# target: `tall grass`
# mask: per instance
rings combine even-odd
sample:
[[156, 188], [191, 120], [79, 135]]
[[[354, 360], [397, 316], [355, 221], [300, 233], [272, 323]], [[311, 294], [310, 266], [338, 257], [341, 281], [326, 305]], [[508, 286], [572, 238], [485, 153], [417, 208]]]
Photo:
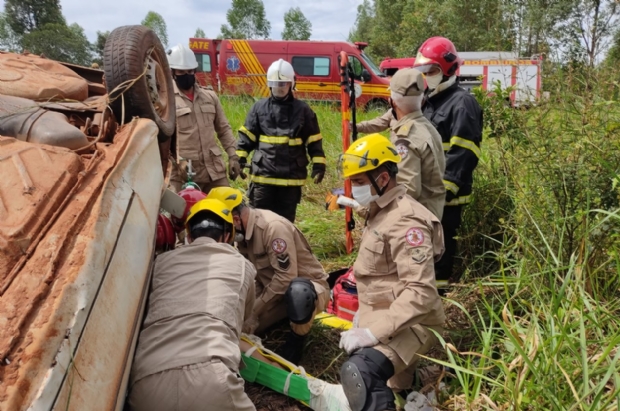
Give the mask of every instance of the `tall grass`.
[[[464, 271], [463, 283], [446, 297], [448, 331], [441, 338], [445, 351], [432, 360], [452, 367], [455, 374], [446, 395], [440, 398], [442, 410], [617, 410], [620, 397], [620, 250], [620, 104], [617, 100], [618, 83], [609, 75], [598, 73], [577, 76], [568, 71], [545, 79], [552, 95], [550, 100], [528, 109], [513, 109], [504, 104], [505, 91], [497, 90], [495, 96], [477, 95], [484, 110], [486, 127], [481, 160], [475, 173], [474, 200], [465, 210], [460, 236], [460, 268]], [[336, 160], [341, 151], [339, 108], [321, 104], [314, 106], [322, 131], [328, 163], [328, 175], [319, 187], [308, 181], [298, 213], [298, 225], [327, 269], [350, 265], [355, 257], [344, 254], [344, 216], [341, 211], [327, 212], [323, 204], [326, 193], [343, 185], [335, 170]], [[251, 103], [240, 99], [223, 99], [225, 110], [234, 129], [242, 124]], [[362, 119], [372, 118], [381, 112], [359, 113]]]

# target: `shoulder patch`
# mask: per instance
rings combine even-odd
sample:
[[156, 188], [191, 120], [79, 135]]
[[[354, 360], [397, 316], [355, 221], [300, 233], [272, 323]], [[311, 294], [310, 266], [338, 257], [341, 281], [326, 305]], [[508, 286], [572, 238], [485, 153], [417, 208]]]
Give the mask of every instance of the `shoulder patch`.
[[417, 247], [424, 243], [424, 233], [419, 228], [411, 227], [406, 233], [405, 240], [406, 238], [407, 243], [413, 247]]
[[398, 153], [401, 158], [401, 159], [405, 159], [408, 155], [408, 145], [402, 144], [397, 144], [396, 147]]
[[285, 252], [287, 248], [287, 244], [286, 241], [280, 238], [275, 238], [277, 239], [273, 240], [271, 246], [273, 251], [277, 254], [281, 254]]

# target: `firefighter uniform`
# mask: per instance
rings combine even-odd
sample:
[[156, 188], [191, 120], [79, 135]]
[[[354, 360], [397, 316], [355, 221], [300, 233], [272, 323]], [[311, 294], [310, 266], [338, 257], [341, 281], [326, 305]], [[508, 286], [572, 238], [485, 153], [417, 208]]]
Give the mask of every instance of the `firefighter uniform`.
[[405, 186], [408, 194], [432, 212], [438, 219], [442, 218], [446, 192], [443, 181], [445, 169], [445, 159], [442, 148], [441, 137], [433, 126], [423, 115], [421, 111], [416, 111], [405, 116], [397, 121], [392, 127], [392, 136], [391, 140], [396, 147], [402, 161], [398, 165], [399, 171], [397, 175], [397, 181]]
[[235, 149], [236, 141], [216, 93], [196, 84], [194, 88], [194, 97], [192, 102], [174, 83], [177, 123], [177, 139], [176, 162], [173, 166], [170, 182], [175, 191], [179, 192], [187, 179], [186, 166], [191, 159], [193, 170], [196, 174], [193, 179], [200, 187], [202, 191], [207, 192], [212, 188], [218, 186], [228, 186], [229, 184], [226, 174], [226, 169], [221, 150], [217, 143], [216, 134], [229, 157], [236, 157]]
[[239, 342], [242, 325], [245, 319], [250, 316], [254, 301], [256, 271], [252, 265], [230, 245], [217, 242], [209, 237], [200, 237], [189, 245], [161, 254], [156, 260], [147, 314], [140, 335], [130, 378], [129, 406], [133, 410], [235, 410], [250, 411], [256, 409], [244, 391], [244, 382], [238, 373], [241, 360]]
[[392, 113], [392, 109], [390, 108], [382, 115], [371, 120], [363, 121], [356, 124], [357, 131], [361, 133], [380, 133], [386, 130], [390, 129], [392, 139], [394, 135], [391, 129], [397, 122]]
[[243, 163], [250, 153], [254, 151], [251, 162], [249, 197], [251, 205], [257, 208], [270, 210], [294, 222], [296, 213], [296, 208], [301, 199], [302, 188], [307, 178], [308, 155], [313, 165], [313, 172], [325, 172], [326, 160], [322, 145], [322, 138], [316, 115], [306, 103], [295, 98], [291, 95], [284, 99], [278, 99], [271, 97], [263, 99], [254, 104], [247, 116], [244, 124], [239, 130], [237, 153]]
[[423, 114], [433, 125], [441, 136], [446, 159], [444, 182], [446, 189], [446, 201], [442, 219], [446, 249], [444, 255], [436, 267], [437, 279], [445, 282], [452, 277], [452, 269], [454, 257], [457, 249], [457, 243], [454, 238], [461, 223], [462, 207], [471, 201], [473, 178], [473, 172], [478, 163], [481, 152], [480, 147], [482, 137], [483, 121], [483, 113], [475, 98], [467, 91], [459, 87], [458, 79], [452, 84], [428, 98], [423, 108]]
[[380, 343], [372, 348], [378, 350], [390, 360], [395, 371], [388, 383], [391, 388], [398, 390], [410, 388], [419, 354], [425, 354], [438, 340], [429, 328], [441, 332], [445, 319], [443, 307], [435, 285], [434, 262], [443, 252], [443, 238], [440, 222], [435, 216], [407, 195], [405, 186], [400, 185], [381, 196], [371, 208], [370, 215], [362, 237], [359, 254], [354, 265], [354, 269], [359, 299], [359, 328], [368, 328]]
[[258, 327], [254, 332], [260, 332], [279, 321], [287, 318], [287, 303], [285, 295], [292, 281], [299, 278], [309, 280], [312, 284], [316, 293], [316, 301], [314, 305], [314, 312], [309, 321], [302, 324], [298, 324], [291, 321], [291, 329], [299, 336], [306, 336], [309, 332], [315, 315], [325, 310], [328, 303], [330, 290], [327, 281], [328, 276], [317, 259], [312, 253], [311, 248], [301, 232], [290, 222], [284, 218], [270, 211], [250, 208], [247, 227], [245, 229], [245, 240], [239, 244], [239, 251], [253, 263], [257, 270], [256, 285], [256, 296], [255, 309], [253, 315], [258, 318]]

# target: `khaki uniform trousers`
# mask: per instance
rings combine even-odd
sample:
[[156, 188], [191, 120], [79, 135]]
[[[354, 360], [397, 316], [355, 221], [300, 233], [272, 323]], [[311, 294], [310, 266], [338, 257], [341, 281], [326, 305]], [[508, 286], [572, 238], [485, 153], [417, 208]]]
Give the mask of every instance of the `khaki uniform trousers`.
[[441, 335], [444, 328], [436, 326], [437, 327], [428, 327], [427, 332], [427, 338], [422, 342], [413, 332], [412, 335], [414, 339], [410, 344], [419, 346], [414, 357], [408, 364], [388, 345], [380, 344], [372, 347], [386, 356], [392, 363], [394, 367], [394, 375], [388, 381], [388, 385], [392, 390], [397, 391], [410, 389], [413, 383], [414, 375], [421, 355], [425, 355], [431, 348], [439, 342], [437, 336], [429, 329], [433, 329]]
[[[259, 322], [259, 325], [255, 332], [257, 333], [261, 332], [287, 317], [287, 308], [283, 296], [279, 296], [270, 301], [266, 306], [262, 315], [258, 318]], [[307, 335], [310, 331], [315, 316], [325, 310], [329, 301], [330, 295], [329, 289], [327, 289], [318, 283], [313, 281], [312, 282], [317, 294], [317, 298], [313, 315], [309, 322], [302, 324], [295, 324], [291, 322], [291, 328], [294, 333], [301, 336]]]
[[157, 373], [146, 377], [135, 383], [131, 390], [128, 401], [132, 411], [255, 411], [256, 409], [244, 390], [244, 381], [239, 375], [228, 368], [219, 360], [214, 360], [209, 362], [194, 364]]

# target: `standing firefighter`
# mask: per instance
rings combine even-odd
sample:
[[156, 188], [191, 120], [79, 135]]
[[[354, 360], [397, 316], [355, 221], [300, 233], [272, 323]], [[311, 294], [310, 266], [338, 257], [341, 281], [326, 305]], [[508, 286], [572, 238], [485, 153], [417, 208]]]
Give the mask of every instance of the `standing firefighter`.
[[425, 84], [422, 73], [415, 69], [410, 68], [399, 70], [391, 79], [390, 84], [391, 96], [390, 101], [396, 122], [391, 126], [392, 140], [401, 158], [398, 168], [398, 183], [403, 184], [406, 188], [409, 195], [419, 202], [441, 220], [443, 212], [446, 192], [443, 181], [445, 169], [445, 159], [442, 147], [441, 137], [433, 126], [423, 115], [421, 109]]
[[223, 202], [211, 199], [198, 201], [191, 209], [186, 224], [190, 244], [160, 255], [156, 258], [146, 318], [140, 333], [130, 379], [130, 394], [128, 400], [130, 409], [135, 411], [182, 410], [255, 411], [254, 406], [244, 391], [244, 382], [238, 373], [241, 357], [239, 346], [242, 324], [250, 316], [254, 303], [256, 270], [232, 245], [234, 234], [232, 213]]
[[457, 248], [456, 235], [461, 223], [462, 208], [471, 201], [473, 178], [473, 172], [479, 162], [483, 123], [483, 113], [475, 98], [468, 92], [460, 87], [456, 72], [463, 60], [459, 58], [455, 47], [451, 41], [442, 37], [431, 37], [423, 43], [417, 54], [414, 67], [427, 75], [428, 95], [423, 110], [424, 116], [431, 121], [441, 136], [446, 157], [446, 168], [444, 178], [444, 184], [446, 188], [446, 202], [442, 219], [446, 247], [445, 254], [436, 266], [438, 285], [443, 287], [450, 280], [458, 280], [460, 274], [452, 276], [453, 263]]
[[286, 341], [279, 351], [280, 355], [296, 365], [300, 360], [305, 339], [311, 328], [315, 316], [326, 308], [329, 298], [328, 276], [315, 256], [303, 234], [288, 220], [268, 210], [254, 209], [245, 205], [241, 191], [231, 188], [216, 188], [209, 193], [207, 198], [222, 200], [232, 210], [237, 236], [236, 240], [240, 250], [257, 268], [256, 299], [252, 315], [244, 325], [244, 332], [251, 333], [260, 332], [280, 321], [289, 318], [291, 330]]
[[194, 181], [199, 185], [202, 191], [207, 192], [213, 187], [230, 185], [226, 176], [226, 167], [222, 157], [222, 153], [215, 136], [216, 133], [228, 156], [230, 178], [234, 181], [241, 172], [238, 157], [235, 152], [235, 138], [216, 93], [200, 86], [195, 81], [195, 70], [198, 64], [194, 54], [187, 46], [180, 44], [172, 48], [168, 60], [175, 81], [174, 88], [176, 105], [177, 127], [177, 144], [176, 163], [173, 167], [171, 177], [171, 184], [177, 192], [181, 190], [183, 184], [187, 179], [187, 168], [189, 160], [195, 173]]
[[350, 179], [354, 197], [361, 205], [370, 207], [368, 220], [361, 241], [359, 254], [354, 264], [354, 274], [357, 281], [359, 308], [352, 329], [341, 333], [340, 345], [350, 356], [341, 369], [341, 381], [352, 411], [373, 411], [396, 410], [393, 391], [410, 390], [419, 355], [423, 355], [439, 341], [431, 329], [441, 333], [445, 317], [442, 304], [435, 283], [434, 262], [443, 252], [442, 228], [439, 221], [431, 212], [407, 195], [405, 187], [395, 182], [400, 158], [393, 143], [379, 135], [365, 137], [354, 142], [341, 158], [340, 165], [344, 177]]
[[294, 223], [297, 205], [301, 199], [303, 186], [307, 177], [308, 155], [313, 165], [311, 176], [317, 184], [322, 181], [326, 168], [326, 160], [322, 145], [322, 139], [316, 115], [306, 103], [295, 98], [293, 92], [295, 85], [295, 73], [291, 64], [281, 59], [270, 65], [267, 74], [267, 81], [272, 95], [254, 104], [247, 116], [244, 125], [240, 128], [237, 153], [240, 158], [242, 166], [246, 165], [248, 154], [254, 151], [250, 172], [251, 180], [249, 191], [249, 198], [251, 205], [257, 208], [270, 210]]

